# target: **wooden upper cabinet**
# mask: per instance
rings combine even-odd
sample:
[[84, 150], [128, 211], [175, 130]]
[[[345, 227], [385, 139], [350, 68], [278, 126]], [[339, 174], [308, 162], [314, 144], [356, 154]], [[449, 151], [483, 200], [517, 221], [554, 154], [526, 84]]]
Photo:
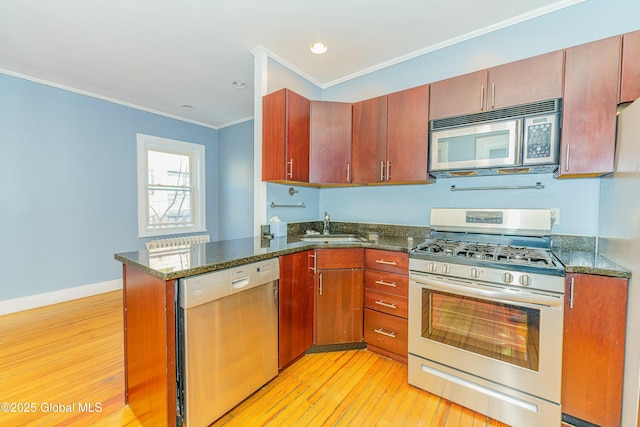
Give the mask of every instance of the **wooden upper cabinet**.
[[353, 105], [353, 126], [352, 143], [353, 183], [379, 183], [384, 182], [386, 174], [387, 119], [387, 95], [359, 102]]
[[563, 91], [563, 51], [557, 51], [546, 54], [467, 74], [431, 84], [430, 119], [435, 119], [477, 113], [497, 108], [501, 108], [562, 97]]
[[353, 105], [353, 138], [352, 142], [353, 164], [353, 182], [365, 184], [378, 183], [395, 183], [428, 182], [428, 174], [427, 170], [429, 98], [429, 85], [421, 86], [360, 102]]
[[309, 152], [310, 130], [310, 101], [288, 89], [283, 89], [263, 96], [262, 138], [262, 181], [288, 181], [309, 182]]
[[620, 88], [620, 102], [633, 102], [640, 97], [640, 31], [635, 32], [622, 35], [622, 64]]
[[590, 177], [603, 175], [614, 171], [614, 163], [616, 132], [616, 113], [619, 96], [618, 89], [618, 82], [620, 74], [621, 50], [621, 35], [567, 49], [565, 53], [565, 77], [563, 107], [563, 123], [561, 137], [560, 167], [557, 174], [561, 177]]
[[564, 51], [556, 51], [550, 53], [510, 63], [489, 69], [488, 92], [489, 108], [501, 108], [563, 97]]
[[347, 184], [351, 182], [352, 110], [352, 104], [337, 102], [311, 101], [310, 138], [310, 182], [321, 184]]
[[429, 84], [390, 94], [387, 99], [387, 170], [386, 181], [391, 183], [412, 182], [424, 182], [428, 180], [428, 129], [429, 107]]
[[628, 283], [627, 279], [581, 274], [568, 274], [565, 298], [563, 350], [562, 388], [561, 399], [563, 413], [595, 425], [606, 426], [620, 426], [621, 416]]

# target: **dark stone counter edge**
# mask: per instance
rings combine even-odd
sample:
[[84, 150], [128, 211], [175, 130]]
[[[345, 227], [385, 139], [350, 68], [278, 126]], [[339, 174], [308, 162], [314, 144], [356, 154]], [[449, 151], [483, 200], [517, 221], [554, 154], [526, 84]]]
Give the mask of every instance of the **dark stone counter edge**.
[[315, 242], [310, 243], [302, 242], [293, 242], [292, 247], [278, 249], [271, 252], [224, 260], [217, 262], [213, 262], [203, 266], [174, 271], [167, 273], [151, 268], [128, 257], [129, 254], [136, 254], [139, 252], [119, 253], [114, 255], [114, 258], [124, 264], [163, 280], [173, 280], [181, 278], [210, 272], [224, 269], [295, 253], [311, 249], [342, 248], [364, 248], [377, 249], [408, 253], [410, 249], [408, 246], [401, 246], [393, 244], [386, 244], [382, 242], [325, 243]]
[[[382, 236], [378, 242], [347, 243], [291, 242], [289, 247], [275, 250], [271, 252], [241, 257], [214, 262], [202, 266], [169, 272], [165, 272], [153, 269], [132, 259], [126, 255], [139, 252], [115, 254], [114, 258], [124, 264], [164, 280], [172, 280], [205, 273], [277, 257], [311, 249], [326, 248], [367, 248], [409, 253], [410, 246], [403, 246], [396, 243], [385, 243]], [[567, 273], [573, 273], [588, 274], [631, 279], [631, 272], [623, 267], [606, 258], [591, 251], [567, 252], [561, 250], [553, 252], [563, 264]], [[418, 237], [414, 242], [419, 243], [422, 239]]]

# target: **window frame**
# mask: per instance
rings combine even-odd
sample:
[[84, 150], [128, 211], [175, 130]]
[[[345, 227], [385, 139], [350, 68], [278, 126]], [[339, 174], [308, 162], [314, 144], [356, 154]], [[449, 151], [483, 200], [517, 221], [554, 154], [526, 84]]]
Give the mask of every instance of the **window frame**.
[[[137, 133], [137, 170], [138, 192], [138, 234], [139, 238], [206, 232], [206, 204], [205, 171], [205, 147], [204, 145]], [[190, 176], [191, 198], [193, 206], [192, 212], [193, 226], [173, 226], [169, 225], [156, 229], [149, 229], [149, 184], [148, 151], [155, 151], [186, 156], [190, 157], [190, 167], [189, 172]]]

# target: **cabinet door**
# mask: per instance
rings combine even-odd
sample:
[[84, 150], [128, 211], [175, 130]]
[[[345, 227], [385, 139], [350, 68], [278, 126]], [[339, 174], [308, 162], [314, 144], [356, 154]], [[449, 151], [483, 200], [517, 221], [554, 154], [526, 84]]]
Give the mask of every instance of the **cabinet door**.
[[562, 388], [562, 409], [565, 414], [601, 426], [620, 426], [620, 421], [626, 321], [627, 279], [579, 274], [569, 274], [567, 278], [567, 285], [565, 299], [563, 357]]
[[310, 101], [288, 89], [283, 89], [263, 97], [263, 128], [262, 181], [290, 181], [309, 182], [309, 149], [310, 127]]
[[388, 95], [387, 128], [387, 182], [426, 182], [428, 178], [427, 168], [428, 162], [428, 151], [429, 85], [425, 85]]
[[313, 251], [304, 251], [280, 257], [279, 302], [279, 369], [283, 368], [302, 354], [313, 345], [314, 294], [313, 285], [313, 274], [310, 268], [310, 261]]
[[387, 95], [376, 98], [359, 102], [353, 105], [353, 132], [352, 137], [353, 183], [377, 183], [384, 182], [386, 175], [387, 110]]
[[348, 103], [316, 101], [311, 101], [310, 155], [310, 182], [323, 184], [328, 183], [335, 183], [342, 184], [351, 182], [351, 154], [352, 122], [352, 104]]
[[634, 101], [640, 97], [640, 31], [634, 32], [623, 35], [622, 66], [620, 94], [620, 102], [630, 102]]
[[613, 171], [616, 133], [616, 111], [617, 107], [621, 38], [618, 36], [566, 49], [565, 80], [563, 107], [563, 121], [561, 139], [561, 151], [559, 175], [566, 177], [578, 177], [599, 176]]
[[489, 75], [487, 101], [489, 109], [502, 108], [562, 97], [564, 64], [564, 50], [517, 61], [489, 69]]
[[485, 101], [487, 90], [487, 69], [448, 79], [430, 84], [430, 97], [429, 116], [431, 120], [441, 118], [450, 117], [480, 112], [486, 108]]
[[318, 270], [316, 276], [317, 287], [316, 296], [316, 344], [321, 345], [358, 342], [363, 341], [363, 269], [357, 269], [337, 270]]

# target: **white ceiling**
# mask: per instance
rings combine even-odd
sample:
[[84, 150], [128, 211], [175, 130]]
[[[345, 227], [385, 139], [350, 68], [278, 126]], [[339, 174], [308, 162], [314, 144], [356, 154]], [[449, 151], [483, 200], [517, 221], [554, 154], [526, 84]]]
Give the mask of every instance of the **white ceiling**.
[[[0, 0], [0, 72], [26, 78], [216, 128], [253, 116], [253, 49], [262, 46], [276, 59], [323, 88], [427, 52], [580, 2], [585, 0], [325, 0], [312, 2], [304, 0]], [[310, 54], [309, 45], [318, 39], [328, 43], [329, 51], [321, 56]], [[233, 81], [244, 81], [247, 86], [242, 91], [233, 87]]]

